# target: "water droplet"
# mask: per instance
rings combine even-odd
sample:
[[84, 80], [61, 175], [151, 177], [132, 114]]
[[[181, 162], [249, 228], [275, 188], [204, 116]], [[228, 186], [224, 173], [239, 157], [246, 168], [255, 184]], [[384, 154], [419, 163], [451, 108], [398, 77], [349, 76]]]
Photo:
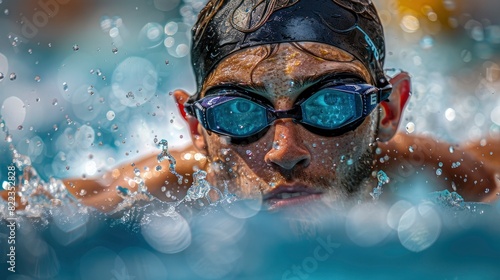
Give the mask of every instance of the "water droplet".
[[5, 15], [9, 15], [9, 10], [7, 9], [5, 9], [4, 12]]
[[413, 153], [414, 151], [414, 150], [413, 146], [409, 146], [409, 148], [408, 148], [410, 153]]
[[22, 124], [21, 126], [20, 124], [17, 128], [18, 130], [22, 130], [23, 128]]
[[413, 122], [409, 122], [406, 126], [406, 131], [409, 133], [413, 133], [415, 129], [415, 124]]
[[115, 118], [115, 114], [114, 111], [111, 110], [106, 113], [106, 118], [110, 121], [111, 121]]
[[456, 113], [454, 109], [452, 108], [448, 108], [447, 110], [446, 108], [445, 114], [445, 118], [449, 121], [453, 121], [456, 117]]
[[117, 48], [112, 48], [112, 52], [113, 54], [117, 54], [118, 50]]
[[490, 192], [490, 189], [488, 188], [486, 188], [485, 191], [486, 194]]
[[68, 91], [68, 87], [69, 88], [66, 82], [63, 82], [63, 89], [64, 91]]
[[135, 176], [140, 176], [140, 170], [138, 168], [134, 168], [134, 172]]
[[40, 82], [41, 81], [41, 77], [38, 75], [36, 75], [34, 79], [36, 82]]
[[422, 49], [428, 49], [432, 48], [434, 44], [434, 40], [431, 36], [427, 35], [423, 37], [420, 42], [420, 45]]
[[441, 162], [439, 162], [438, 165], [439, 167], [443, 167], [443, 163]]
[[451, 146], [450, 145], [449, 150], [450, 153], [454, 153], [454, 148], [455, 147]]
[[347, 165], [352, 165], [353, 163], [353, 159], [349, 159], [348, 161], [347, 159]]
[[280, 149], [280, 146], [278, 141], [274, 141], [272, 145], [273, 149], [278, 150]]
[[380, 155], [382, 153], [382, 149], [378, 147], [377, 147], [375, 152], [376, 152], [377, 155]]
[[169, 60], [165, 60], [165, 64], [168, 65], [169, 65]]
[[91, 96], [95, 94], [94, 90], [94, 86], [92, 85], [90, 85], [87, 89], [87, 91]]
[[48, 47], [51, 48], [52, 46], [52, 44], [50, 43], [48, 43]]
[[57, 99], [53, 99], [52, 104], [52, 105], [56, 106], [58, 104], [58, 100]]
[[76, 44], [74, 44], [72, 48], [73, 48], [73, 51], [78, 51], [80, 49], [78, 45]]
[[436, 175], [438, 176], [442, 175], [442, 171], [439, 167], [436, 171]]
[[9, 79], [12, 81], [16, 79], [17, 77], [17, 76], [14, 72], [9, 75]]
[[28, 53], [31, 55], [33, 52], [31, 48], [29, 50], [28, 48]]
[[384, 171], [380, 170], [379, 172], [378, 170], [377, 177], [378, 183], [384, 185], [382, 184], [386, 184], [389, 183], [390, 179], [386, 173]]
[[0, 82], [4, 79], [4, 75], [1, 71], [0, 74]]
[[251, 150], [246, 150], [246, 152], [247, 156], [251, 157], [253, 154]]

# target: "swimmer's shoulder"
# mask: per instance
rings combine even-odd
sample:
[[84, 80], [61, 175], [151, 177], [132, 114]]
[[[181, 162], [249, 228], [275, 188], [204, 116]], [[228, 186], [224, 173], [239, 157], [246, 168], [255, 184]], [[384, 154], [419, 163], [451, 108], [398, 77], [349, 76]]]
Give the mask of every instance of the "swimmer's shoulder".
[[500, 157], [494, 154], [500, 155], [500, 140], [488, 138], [468, 143], [451, 144], [428, 136], [399, 133], [389, 142], [380, 143], [376, 152], [376, 168], [386, 171], [394, 185], [406, 187], [428, 187], [428, 191], [442, 190], [447, 189], [451, 192], [456, 191], [467, 200], [489, 202], [497, 199], [496, 193], [500, 193]]

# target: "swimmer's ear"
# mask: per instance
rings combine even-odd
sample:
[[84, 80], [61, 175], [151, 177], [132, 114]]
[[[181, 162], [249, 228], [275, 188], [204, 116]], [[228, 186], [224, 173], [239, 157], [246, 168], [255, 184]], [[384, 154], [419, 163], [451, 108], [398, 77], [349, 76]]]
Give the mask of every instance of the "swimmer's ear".
[[380, 142], [388, 142], [394, 135], [396, 133], [401, 120], [402, 114], [411, 94], [411, 80], [409, 74], [406, 72], [402, 72], [391, 79], [390, 79], [393, 89], [388, 101], [382, 101], [380, 104], [381, 112], [379, 122], [378, 137]]
[[187, 123], [188, 124], [194, 146], [199, 150], [204, 152], [205, 142], [204, 138], [201, 132], [201, 126], [196, 118], [186, 113], [184, 109], [184, 104], [188, 101], [189, 97], [190, 97], [188, 93], [182, 90], [175, 90], [173, 94], [175, 98], [178, 109], [180, 114]]

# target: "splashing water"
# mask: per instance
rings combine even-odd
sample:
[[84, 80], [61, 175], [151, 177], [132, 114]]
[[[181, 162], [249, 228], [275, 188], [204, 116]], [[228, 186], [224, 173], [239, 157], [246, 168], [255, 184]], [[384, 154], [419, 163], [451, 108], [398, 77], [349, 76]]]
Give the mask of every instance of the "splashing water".
[[[193, 184], [188, 190], [187, 194], [185, 198], [187, 201], [196, 200], [204, 197], [212, 205], [225, 196], [216, 188], [211, 186], [206, 180], [207, 173], [202, 170], [197, 170], [193, 175]], [[210, 190], [214, 190], [218, 196], [218, 200], [212, 201], [209, 194]]]
[[160, 154], [157, 157], [158, 163], [160, 163], [166, 159], [170, 162], [169, 167], [169, 171], [173, 174], [178, 178], [178, 183], [181, 184], [182, 182], [183, 176], [179, 174], [175, 171], [176, 163], [176, 161], [174, 157], [169, 153], [168, 148], [168, 141], [164, 139], [163, 139], [158, 143], [158, 147], [162, 150]]
[[378, 200], [380, 196], [383, 192], [383, 190], [382, 186], [385, 184], [389, 183], [390, 179], [384, 171], [380, 170], [377, 174], [377, 181], [378, 179], [377, 187], [373, 188], [373, 191], [369, 194], [372, 196], [373, 200]]
[[[48, 221], [51, 217], [52, 210], [63, 205], [78, 205], [78, 209], [74, 215], [87, 214], [89, 209], [80, 205], [76, 199], [69, 193], [62, 181], [54, 178], [50, 178], [48, 183], [40, 178], [36, 170], [31, 164], [31, 159], [27, 156], [22, 154], [17, 151], [12, 143], [12, 137], [4, 120], [0, 117], [0, 127], [5, 135], [6, 142], [9, 142], [9, 149], [12, 156], [12, 162], [17, 170], [16, 174], [19, 180], [16, 186], [16, 196], [18, 196], [22, 205], [26, 205], [24, 209], [17, 209], [14, 211], [16, 216], [26, 217], [35, 219], [39, 221], [41, 225], [47, 225]], [[0, 199], [0, 218], [7, 217], [8, 204], [4, 201]]]
[[[180, 205], [185, 202], [190, 202], [205, 198], [208, 202], [210, 206], [215, 206], [222, 202], [227, 203], [231, 203], [237, 200], [237, 197], [229, 192], [226, 184], [224, 193], [215, 187], [211, 186], [206, 179], [207, 173], [201, 169], [193, 173], [193, 182], [187, 192], [186, 196], [174, 202], [169, 202], [161, 201], [150, 193], [138, 168], [134, 168], [134, 180], [139, 186], [138, 191], [132, 192], [127, 188], [120, 186], [116, 187], [118, 194], [123, 200], [110, 214], [115, 214], [123, 211], [122, 216], [116, 223], [128, 224], [131, 229], [135, 230], [148, 223], [150, 215], [145, 214], [151, 212], [155, 215], [170, 217], [174, 217], [179, 215], [177, 210]], [[176, 160], [168, 150], [168, 140], [162, 139], [158, 144], [161, 150], [157, 157], [159, 164], [164, 160], [169, 160], [169, 171], [178, 178], [178, 184], [182, 183], [183, 176], [176, 171]], [[217, 198], [213, 199], [209, 196], [212, 190], [217, 194]], [[139, 208], [134, 206], [146, 203]], [[161, 211], [157, 211], [153, 209], [161, 209]]]
[[[117, 194], [123, 199], [108, 215], [121, 214], [120, 218], [113, 221], [110, 226], [121, 224], [134, 231], [149, 223], [152, 214], [167, 217], [175, 217], [179, 216], [178, 207], [184, 202], [190, 202], [204, 198], [209, 202], [209, 206], [215, 206], [221, 203], [231, 203], [239, 199], [234, 195], [230, 193], [226, 184], [223, 194], [219, 189], [210, 185], [206, 179], [207, 172], [200, 170], [193, 173], [193, 182], [185, 197], [174, 202], [161, 201], [150, 193], [139, 168], [134, 168], [134, 181], [138, 187], [137, 191], [131, 192], [128, 188], [121, 186], [115, 186]], [[92, 208], [84, 206], [68, 192], [67, 188], [61, 180], [50, 178], [48, 182], [42, 180], [33, 166], [29, 157], [21, 154], [17, 151], [12, 143], [12, 137], [5, 122], [0, 115], [0, 126], [7, 142], [13, 159], [13, 163], [17, 169], [20, 176], [16, 194], [25, 208], [16, 210], [16, 215], [39, 221], [42, 226], [48, 226], [50, 219], [59, 219], [51, 213], [61, 213], [60, 209], [75, 209], [71, 214], [87, 216], [91, 211], [96, 215], [100, 214]], [[165, 160], [169, 161], [169, 171], [177, 177], [180, 185], [184, 177], [176, 172], [176, 159], [168, 152], [168, 144], [167, 140], [161, 140], [158, 145], [162, 151], [157, 157], [159, 163]], [[0, 200], [0, 218], [7, 218], [9, 213], [7, 201]], [[216, 199], [210, 196], [211, 191], [216, 192]]]

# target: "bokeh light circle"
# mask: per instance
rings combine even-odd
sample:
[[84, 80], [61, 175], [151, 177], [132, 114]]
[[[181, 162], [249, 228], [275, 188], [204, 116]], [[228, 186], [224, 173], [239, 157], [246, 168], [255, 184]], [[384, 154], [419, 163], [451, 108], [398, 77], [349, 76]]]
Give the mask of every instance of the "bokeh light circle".
[[158, 75], [152, 63], [145, 59], [138, 57], [129, 57], [119, 64], [114, 71], [112, 79], [112, 90], [114, 94], [120, 101], [124, 105], [130, 107], [134, 107], [141, 105], [150, 100], [155, 93], [158, 83]]
[[186, 57], [189, 53], [190, 49], [191, 39], [190, 27], [186, 24], [181, 22], [170, 22], [165, 25], [164, 31], [167, 35], [164, 41], [164, 45], [167, 49], [168, 53], [172, 56], [178, 58]]
[[441, 231], [441, 221], [438, 214], [429, 203], [422, 203], [417, 206], [411, 208], [404, 213], [400, 220], [398, 228], [398, 236], [402, 245], [409, 250], [415, 252], [420, 252], [430, 247], [437, 239]]
[[186, 249], [191, 243], [191, 230], [186, 220], [175, 211], [171, 216], [158, 216], [153, 214], [149, 216], [150, 221], [142, 225], [141, 228], [142, 234], [148, 244], [156, 250], [163, 253], [172, 254], [180, 252]]
[[17, 129], [18, 126], [23, 124], [25, 120], [26, 116], [26, 108], [24, 102], [19, 98], [15, 96], [12, 96], [5, 99], [1, 106], [1, 115], [7, 126], [11, 130]]
[[348, 237], [356, 244], [363, 247], [368, 247], [376, 245], [383, 241], [383, 239], [387, 237], [391, 230], [387, 224], [387, 210], [385, 206], [381, 204], [361, 204], [355, 206], [349, 211], [346, 222], [346, 232]]
[[262, 197], [258, 198], [244, 200], [241, 200], [230, 203], [224, 204], [223, 207], [226, 212], [232, 216], [237, 218], [244, 219], [249, 218], [254, 216], [261, 210], [262, 206]]
[[399, 225], [399, 222], [403, 214], [409, 209], [413, 206], [411, 203], [405, 200], [400, 200], [392, 205], [387, 215], [387, 223], [392, 229], [397, 230]]
[[0, 73], [2, 73], [4, 77], [7, 76], [8, 71], [9, 69], [9, 65], [7, 57], [1, 53], [0, 54]]
[[491, 121], [497, 125], [500, 126], [500, 105], [496, 107], [491, 111], [490, 118], [491, 116]]
[[144, 25], [144, 26], [139, 33], [139, 42], [142, 47], [148, 49], [154, 48], [162, 44], [164, 37], [163, 29], [162, 25], [161, 25], [157, 23], [151, 22]]

